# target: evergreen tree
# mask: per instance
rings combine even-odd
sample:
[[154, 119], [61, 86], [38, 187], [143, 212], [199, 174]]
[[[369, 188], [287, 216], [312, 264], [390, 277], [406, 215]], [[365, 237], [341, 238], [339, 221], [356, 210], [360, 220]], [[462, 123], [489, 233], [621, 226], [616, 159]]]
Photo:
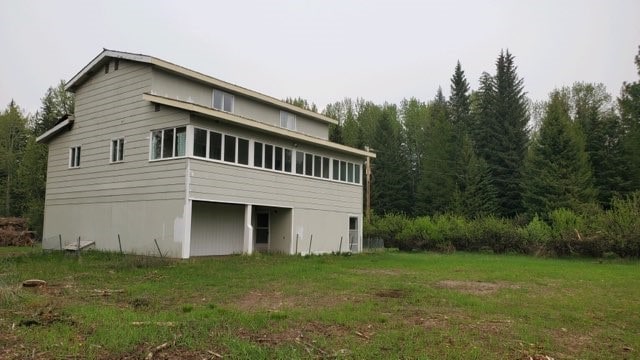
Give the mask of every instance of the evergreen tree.
[[21, 211], [22, 205], [16, 175], [28, 138], [29, 134], [26, 126], [27, 120], [13, 100], [0, 115], [0, 188], [2, 192], [0, 199], [0, 214], [3, 216], [19, 216]]
[[484, 160], [476, 156], [470, 137], [465, 134], [462, 144], [460, 160], [460, 166], [461, 170], [457, 177], [457, 187], [454, 194], [454, 205], [453, 209], [454, 213], [463, 215], [469, 218], [473, 218], [495, 214], [496, 210], [496, 197], [495, 190], [492, 184], [488, 166]]
[[32, 129], [37, 137], [54, 126], [58, 120], [66, 114], [72, 114], [74, 110], [74, 95], [65, 90], [65, 81], [61, 80], [56, 87], [49, 87], [43, 99], [42, 97], [42, 104], [40, 109], [35, 116], [35, 122]]
[[567, 94], [559, 91], [554, 91], [548, 104], [539, 132], [531, 146], [527, 159], [526, 170], [524, 200], [530, 214], [544, 214], [559, 208], [566, 208], [579, 211], [581, 205], [595, 200], [595, 192], [593, 188], [591, 171], [587, 154], [584, 148], [584, 140], [579, 128], [572, 123], [569, 114], [569, 103]]
[[440, 88], [435, 98], [428, 106], [428, 114], [422, 147], [421, 175], [418, 181], [418, 187], [416, 193], [416, 210], [418, 214], [432, 214], [448, 212], [453, 208], [453, 197], [456, 187], [457, 165], [457, 157], [459, 150], [456, 140], [457, 134], [448, 117], [448, 107]]
[[422, 173], [422, 166], [426, 126], [427, 128], [428, 110], [427, 105], [423, 102], [415, 98], [405, 99], [401, 102], [400, 110], [403, 128], [405, 134], [407, 153], [410, 169], [411, 194], [413, 204], [415, 201], [418, 183]]
[[628, 168], [624, 158], [622, 144], [623, 127], [618, 117], [611, 106], [611, 98], [603, 84], [576, 83], [571, 88], [564, 91], [571, 94], [571, 106], [574, 122], [580, 127], [585, 138], [585, 148], [591, 164], [595, 187], [598, 193], [598, 200], [601, 205], [608, 207], [613, 198], [628, 191], [630, 181]]
[[372, 207], [377, 214], [394, 213], [411, 213], [409, 173], [409, 166], [403, 144], [401, 125], [398, 120], [396, 106], [385, 104], [381, 110], [376, 129], [374, 147], [377, 157], [373, 160], [372, 199]]
[[[623, 157], [628, 167], [630, 181], [627, 191], [631, 191], [640, 189], [640, 80], [630, 83], [624, 82], [618, 102], [619, 109], [624, 132], [622, 140], [623, 153]], [[635, 63], [640, 77], [640, 46], [639, 51], [635, 58]]]
[[463, 70], [459, 61], [458, 61], [451, 79], [451, 94], [449, 98], [449, 105], [451, 121], [456, 128], [469, 134], [470, 129], [470, 103], [469, 86]]
[[498, 215], [511, 217], [523, 211], [522, 196], [522, 169], [528, 141], [527, 125], [528, 121], [527, 104], [523, 87], [523, 80], [518, 77], [513, 56], [507, 51], [501, 53], [496, 62], [496, 73], [493, 77], [483, 74], [480, 80], [480, 90], [475, 108], [477, 112], [474, 127], [474, 140], [478, 154], [487, 162], [498, 197]]

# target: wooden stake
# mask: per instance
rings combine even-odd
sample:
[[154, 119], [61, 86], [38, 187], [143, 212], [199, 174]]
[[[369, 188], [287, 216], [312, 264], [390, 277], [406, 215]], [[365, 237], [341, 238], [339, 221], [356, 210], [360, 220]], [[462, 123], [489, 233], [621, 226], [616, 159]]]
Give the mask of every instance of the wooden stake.
[[63, 248], [62, 245], [62, 241], [61, 234], [59, 234], [59, 243], [60, 249], [62, 252]]
[[313, 237], [313, 234], [311, 234], [309, 246], [308, 255], [311, 255], [311, 249]]
[[123, 253], [122, 250], [120, 235], [119, 233], [118, 235], [119, 249], [121, 254]]
[[299, 234], [296, 234], [296, 242], [295, 253], [297, 256], [298, 252], [298, 246]]
[[154, 237], [154, 241], [157, 248], [159, 252], [161, 259], [163, 256], [163, 255], [160, 249], [156, 239]]
[[343, 236], [341, 236], [340, 240], [340, 244], [338, 253], [340, 256], [341, 252], [342, 244], [343, 240]]

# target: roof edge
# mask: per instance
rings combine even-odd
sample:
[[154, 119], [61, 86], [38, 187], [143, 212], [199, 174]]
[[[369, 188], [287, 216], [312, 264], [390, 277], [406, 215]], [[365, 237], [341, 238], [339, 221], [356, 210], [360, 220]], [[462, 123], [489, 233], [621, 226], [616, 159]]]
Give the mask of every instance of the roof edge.
[[59, 122], [53, 127], [42, 134], [36, 138], [36, 143], [44, 143], [46, 142], [63, 130], [68, 126], [72, 126], [76, 118], [72, 115], [67, 115], [66, 118], [62, 118], [60, 122]]
[[246, 118], [237, 115], [196, 104], [156, 95], [145, 93], [142, 96], [143, 100], [163, 105], [188, 111], [198, 114], [221, 119], [234, 124], [260, 131], [315, 145], [326, 147], [333, 150], [357, 156], [375, 158], [376, 154], [372, 152], [354, 148], [305, 134], [278, 127]]

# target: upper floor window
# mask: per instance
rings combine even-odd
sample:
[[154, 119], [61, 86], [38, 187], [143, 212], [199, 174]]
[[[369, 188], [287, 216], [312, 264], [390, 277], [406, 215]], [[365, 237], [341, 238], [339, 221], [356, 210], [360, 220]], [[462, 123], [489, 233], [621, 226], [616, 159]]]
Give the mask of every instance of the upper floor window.
[[234, 106], [234, 96], [228, 93], [215, 89], [213, 91], [213, 108], [219, 110], [229, 112], [233, 112]]
[[280, 126], [287, 129], [292, 130], [296, 130], [296, 116], [293, 114], [284, 111], [280, 111]]
[[186, 127], [180, 127], [174, 128], [153, 131], [151, 141], [151, 160], [156, 159], [178, 157], [185, 156], [186, 144]]
[[77, 146], [75, 147], [71, 147], [69, 151], [69, 167], [72, 168], [76, 168], [80, 166], [80, 164], [81, 146]]
[[111, 162], [119, 162], [123, 161], [124, 149], [124, 138], [118, 138], [120, 139], [115, 139], [111, 141]]

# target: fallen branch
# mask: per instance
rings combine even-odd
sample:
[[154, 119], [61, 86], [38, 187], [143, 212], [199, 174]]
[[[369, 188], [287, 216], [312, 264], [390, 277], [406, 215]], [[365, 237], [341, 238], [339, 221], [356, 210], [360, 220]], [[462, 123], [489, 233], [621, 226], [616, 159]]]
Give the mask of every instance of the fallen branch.
[[137, 326], [154, 325], [158, 326], [162, 326], [171, 327], [175, 326], [175, 323], [173, 322], [153, 322], [145, 321], [143, 322], [135, 321], [130, 323], [132, 324], [130, 325]]
[[222, 358], [224, 357], [220, 354], [209, 350], [206, 352], [208, 353], [214, 357], [217, 358]]
[[114, 289], [116, 290], [108, 289], [94, 289], [93, 292], [94, 292], [93, 296], [109, 296], [114, 293], [123, 293], [124, 291], [124, 289]]
[[365, 334], [358, 331], [355, 331], [355, 334], [367, 340], [371, 339], [368, 337], [370, 336], [365, 335]]
[[156, 347], [151, 351], [149, 352], [145, 358], [147, 360], [151, 360], [153, 357], [155, 355], [153, 354], [158, 352], [171, 346], [171, 343], [167, 342], [164, 343]]

